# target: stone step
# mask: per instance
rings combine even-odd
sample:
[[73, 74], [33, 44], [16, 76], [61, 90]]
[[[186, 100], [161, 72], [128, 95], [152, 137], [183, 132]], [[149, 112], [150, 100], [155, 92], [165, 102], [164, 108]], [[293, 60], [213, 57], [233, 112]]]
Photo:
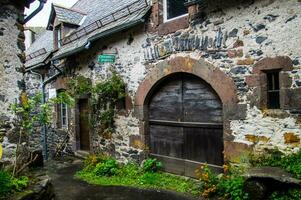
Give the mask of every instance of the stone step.
[[90, 154], [90, 152], [86, 151], [79, 150], [75, 152], [75, 156], [81, 159], [86, 159]]

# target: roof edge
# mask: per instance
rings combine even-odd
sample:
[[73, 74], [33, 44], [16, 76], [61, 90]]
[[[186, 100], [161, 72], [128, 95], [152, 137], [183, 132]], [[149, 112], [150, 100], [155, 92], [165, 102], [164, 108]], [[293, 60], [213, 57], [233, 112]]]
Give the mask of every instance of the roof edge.
[[72, 55], [80, 52], [85, 49], [85, 47], [88, 42], [92, 42], [99, 39], [107, 36], [110, 34], [118, 33], [119, 32], [126, 29], [133, 27], [137, 25], [145, 22], [145, 21], [144, 17], [134, 21], [124, 24], [121, 25], [103, 32], [90, 37], [91, 38], [88, 38], [86, 43], [85, 44], [70, 51], [57, 56], [55, 56], [50, 60], [52, 61], [62, 59]]

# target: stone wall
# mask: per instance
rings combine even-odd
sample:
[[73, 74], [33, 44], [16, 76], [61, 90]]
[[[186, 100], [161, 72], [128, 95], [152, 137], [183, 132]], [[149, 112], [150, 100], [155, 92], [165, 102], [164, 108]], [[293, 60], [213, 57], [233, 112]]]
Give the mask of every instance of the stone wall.
[[[139, 86], [145, 78], [160, 66], [179, 57], [192, 59], [212, 66], [212, 72], [216, 68], [223, 72], [223, 76], [215, 75], [217, 80], [225, 75], [233, 80], [238, 92], [234, 95], [239, 101], [229, 110], [224, 111], [229, 117], [224, 126], [225, 158], [239, 156], [238, 152], [253, 148], [257, 149], [277, 147], [286, 152], [295, 151], [300, 148], [300, 140], [301, 136], [300, 125], [301, 104], [297, 101], [301, 93], [301, 50], [299, 46], [301, 39], [300, 35], [301, 29], [301, 4], [299, 0], [281, 1], [261, 0], [263, 1], [243, 1], [239, 3], [232, 1], [224, 1], [229, 3], [218, 7], [214, 2], [205, 10], [207, 17], [193, 20], [188, 28], [183, 29], [162, 36], [153, 31], [145, 33], [145, 27], [141, 26], [109, 37], [93, 44], [91, 48], [67, 59], [68, 76], [83, 75], [91, 79], [96, 83], [110, 76], [109, 69], [113, 68], [118, 71], [126, 83], [128, 92], [133, 104], [135, 97], [140, 95], [137, 91]], [[91, 135], [93, 151], [107, 151], [124, 161], [130, 158], [140, 159], [139, 155], [146, 148], [141, 140], [143, 121], [132, 109], [124, 115], [116, 116], [116, 133], [106, 139], [95, 131]], [[267, 110], [262, 101], [262, 95], [264, 90], [261, 86], [260, 69], [270, 69], [269, 66], [278, 66], [282, 68], [286, 65], [288, 70], [281, 71], [281, 109], [276, 111]], [[102, 53], [116, 53], [117, 59], [116, 64], [99, 64], [96, 57]], [[76, 131], [75, 109], [71, 113], [71, 130]], [[273, 58], [261, 68], [262, 60], [269, 57]], [[52, 87], [59, 89], [65, 84], [53, 83]], [[73, 133], [73, 146], [75, 150], [78, 146], [75, 140], [75, 133]], [[201, 70], [201, 66], [191, 65], [192, 70]]]
[[17, 141], [17, 137], [12, 130], [14, 126], [13, 121], [13, 116], [9, 109], [10, 105], [18, 99], [21, 92], [24, 88], [23, 71], [23, 67], [25, 60], [25, 52], [24, 54], [25, 47], [24, 42], [25, 38], [24, 33], [23, 23], [25, 2], [18, 2], [4, 0], [0, 2], [0, 73], [0, 141], [1, 144], [5, 139], [4, 146], [4, 157], [10, 155], [15, 147], [15, 145], [11, 144]]

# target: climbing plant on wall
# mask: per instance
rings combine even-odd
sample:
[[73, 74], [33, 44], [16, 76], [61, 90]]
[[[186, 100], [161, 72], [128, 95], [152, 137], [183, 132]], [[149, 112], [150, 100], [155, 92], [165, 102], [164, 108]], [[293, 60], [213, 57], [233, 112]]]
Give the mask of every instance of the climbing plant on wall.
[[99, 83], [93, 85], [91, 80], [83, 76], [78, 76], [68, 82], [69, 87], [68, 91], [73, 97], [78, 98], [83, 95], [89, 94], [90, 98], [90, 104], [92, 109], [91, 118], [91, 126], [95, 129], [99, 128], [103, 132], [113, 132], [114, 119], [116, 112], [116, 106], [118, 102], [124, 98], [126, 94], [125, 89], [125, 84], [121, 77], [116, 72], [112, 71], [112, 76], [109, 78]]

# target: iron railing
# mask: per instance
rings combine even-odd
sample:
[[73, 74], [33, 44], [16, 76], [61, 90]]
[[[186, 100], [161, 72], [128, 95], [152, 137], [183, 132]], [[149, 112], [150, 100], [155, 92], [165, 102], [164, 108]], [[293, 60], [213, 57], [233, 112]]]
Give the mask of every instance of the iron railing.
[[68, 36], [67, 36], [59, 41], [61, 45], [62, 46], [72, 42], [94, 31], [114, 22], [120, 19], [132, 14], [133, 13], [143, 9], [147, 7], [149, 5], [148, 4], [147, 0], [138, 0], [112, 13], [106, 16], [105, 16], [98, 20], [80, 29]]
[[40, 49], [26, 56], [26, 61], [30, 60], [39, 56], [46, 54], [47, 52], [45, 48], [41, 48], [43, 49]]

